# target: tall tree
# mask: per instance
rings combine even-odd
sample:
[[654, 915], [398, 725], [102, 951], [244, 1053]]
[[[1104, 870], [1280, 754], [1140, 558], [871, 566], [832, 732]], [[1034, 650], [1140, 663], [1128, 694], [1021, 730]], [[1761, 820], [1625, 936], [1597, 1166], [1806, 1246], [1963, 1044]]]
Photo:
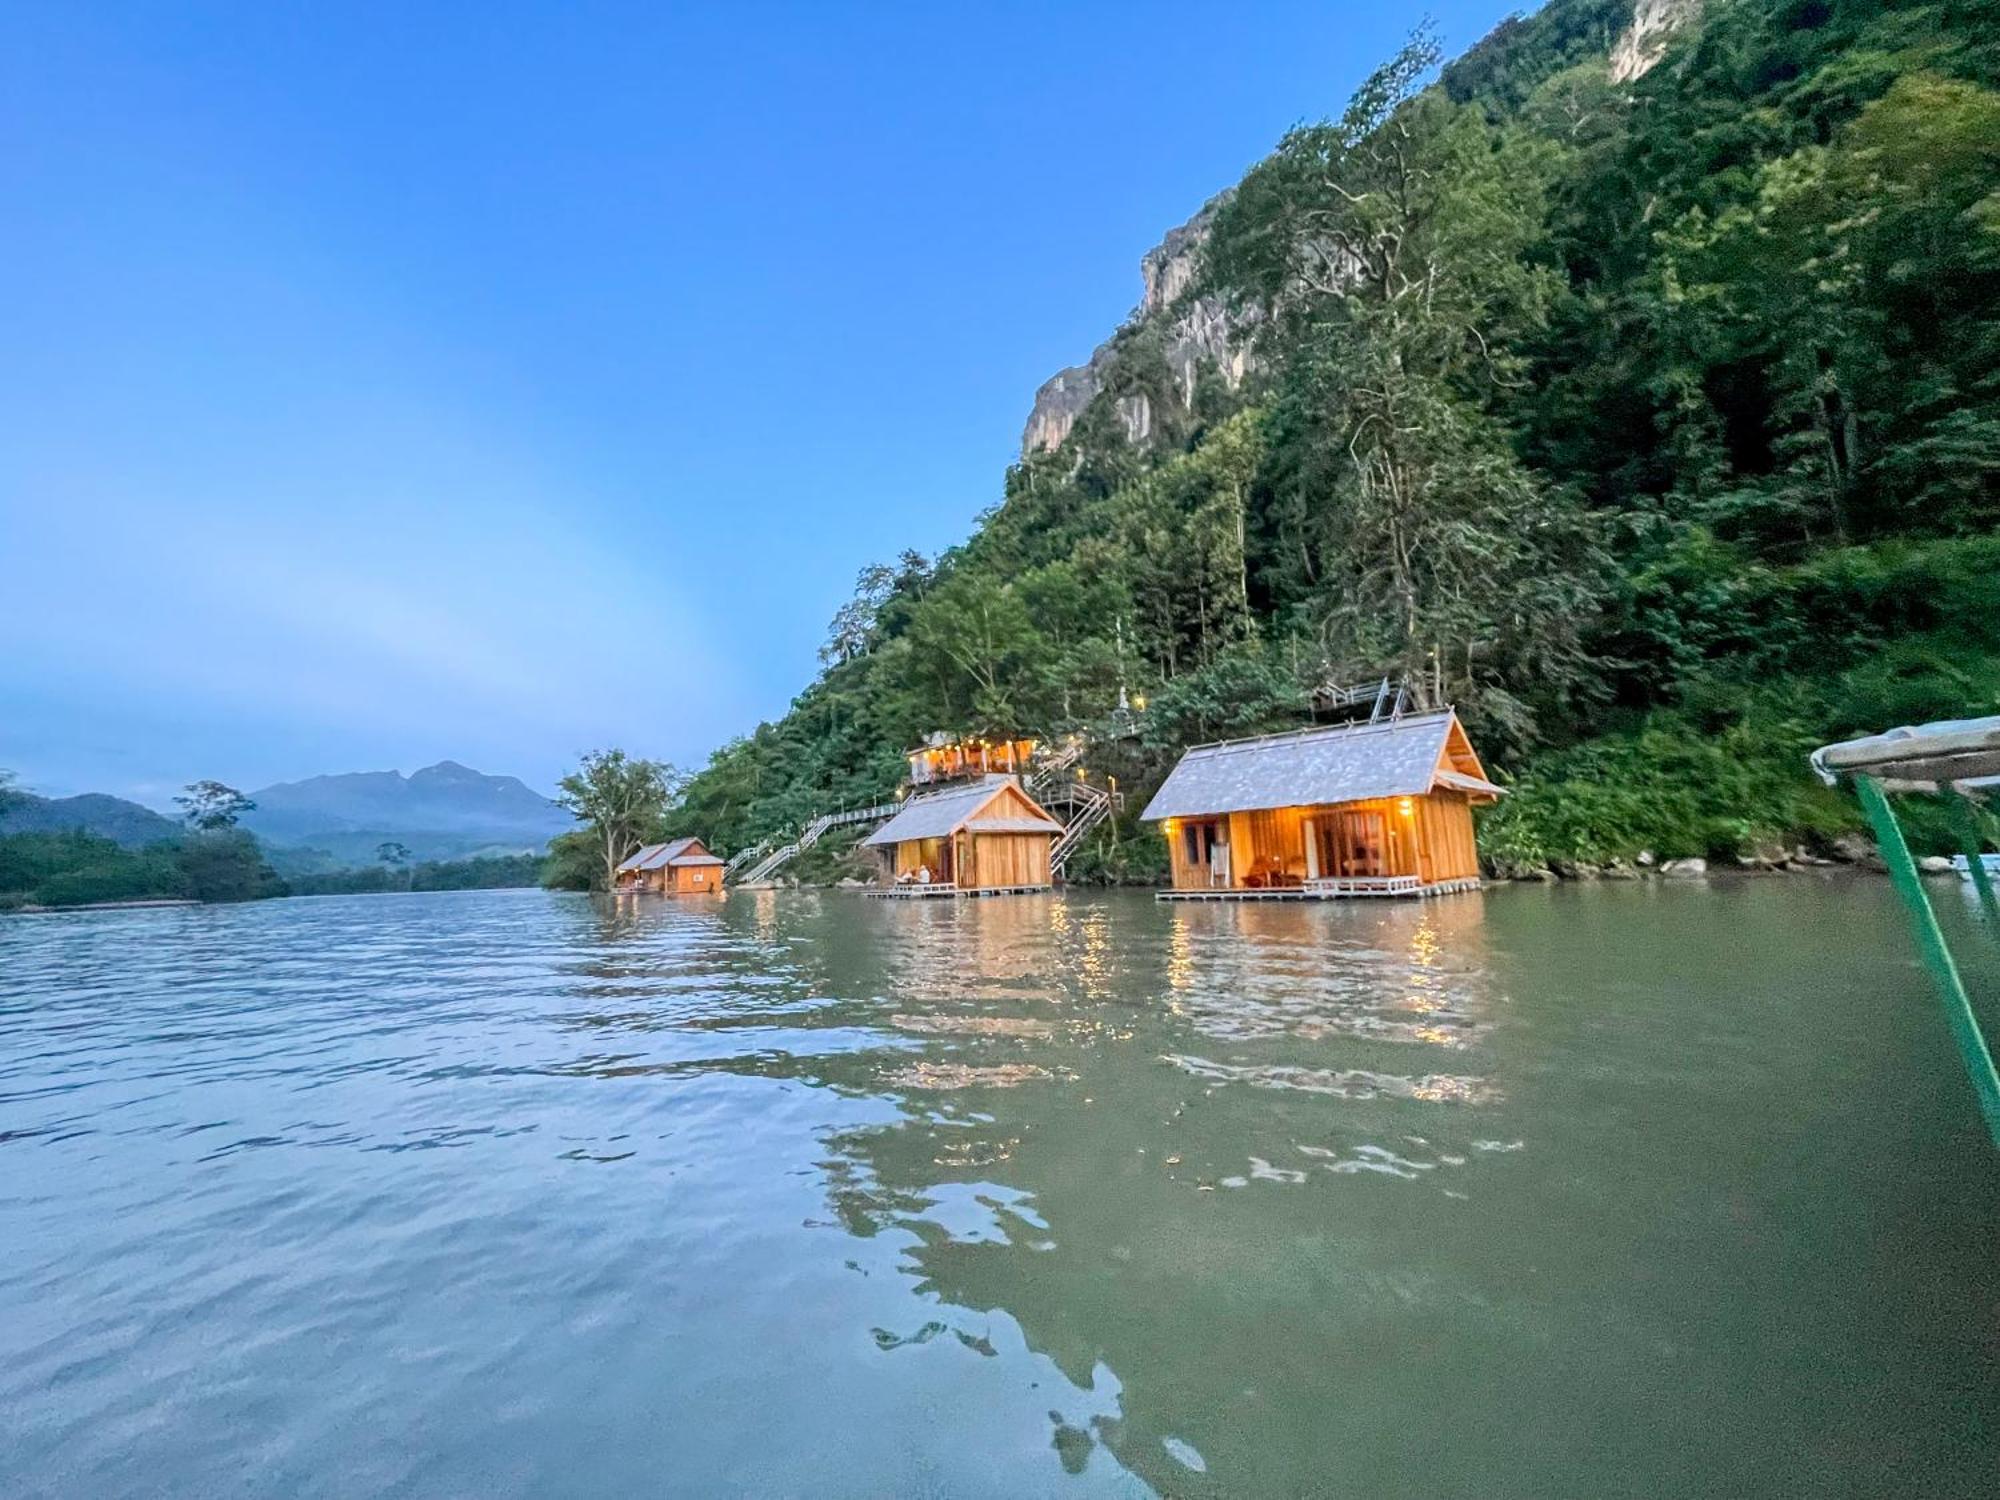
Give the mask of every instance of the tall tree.
[[1489, 710], [1524, 738], [1534, 731], [1525, 691], [1559, 704], [1586, 688], [1593, 676], [1582, 642], [1609, 564], [1577, 506], [1521, 463], [1492, 406], [1523, 380], [1519, 345], [1544, 324], [1555, 283], [1533, 254], [1542, 236], [1550, 147], [1519, 131], [1495, 130], [1478, 110], [1420, 85], [1439, 58], [1435, 42], [1422, 31], [1362, 85], [1342, 118], [1293, 130], [1218, 216], [1209, 270], [1264, 299], [1275, 339], [1287, 342], [1282, 400], [1294, 446], [1289, 482], [1303, 487], [1304, 544], [1320, 582], [1309, 607], [1331, 664], [1368, 674], [1385, 669], [1424, 679], [1439, 671], [1457, 699]]
[[193, 829], [203, 832], [217, 832], [234, 827], [243, 815], [255, 810], [256, 803], [238, 790], [216, 780], [209, 779], [187, 784], [183, 794], [173, 799], [182, 808], [184, 821]]
[[603, 889], [615, 884], [616, 867], [634, 852], [665, 818], [668, 808], [687, 780], [669, 763], [630, 757], [620, 748], [584, 754], [579, 768], [561, 779], [557, 801], [586, 826], [600, 858]]

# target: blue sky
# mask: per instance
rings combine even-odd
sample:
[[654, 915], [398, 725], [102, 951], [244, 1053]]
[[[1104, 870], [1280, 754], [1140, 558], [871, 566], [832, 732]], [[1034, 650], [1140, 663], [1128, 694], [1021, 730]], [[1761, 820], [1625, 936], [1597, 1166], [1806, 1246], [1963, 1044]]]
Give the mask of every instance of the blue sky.
[[[1106, 336], [1137, 299], [1139, 256], [1302, 119], [1332, 113], [1420, 12], [1328, 3], [983, 6], [559, 4], [103, 5], [57, 0], [0, 11], [0, 747], [0, 764], [47, 793], [104, 789], [159, 804], [197, 775], [250, 787], [325, 771], [415, 767], [448, 757], [547, 787], [581, 749], [613, 744], [689, 765], [783, 707], [812, 674], [825, 623], [866, 562], [954, 543], [997, 498], [1036, 385]], [[1430, 6], [1456, 53], [1506, 13], [1499, 3]]]

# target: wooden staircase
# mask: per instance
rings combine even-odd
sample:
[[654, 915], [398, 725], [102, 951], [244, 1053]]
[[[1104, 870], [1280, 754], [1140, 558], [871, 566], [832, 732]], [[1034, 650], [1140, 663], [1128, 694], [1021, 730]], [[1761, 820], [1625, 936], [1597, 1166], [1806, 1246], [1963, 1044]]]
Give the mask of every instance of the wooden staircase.
[[1052, 811], [1057, 807], [1066, 807], [1067, 815], [1062, 818], [1064, 829], [1052, 845], [1050, 858], [1052, 875], [1061, 876], [1067, 860], [1088, 834], [1111, 815], [1115, 807], [1111, 794], [1084, 781], [1072, 779], [1067, 781], [1057, 780], [1049, 789], [1046, 797], [1038, 796], [1037, 800]]
[[[773, 875], [785, 864], [818, 841], [825, 833], [834, 828], [883, 821], [898, 811], [900, 804], [889, 802], [819, 816], [810, 821], [795, 840], [763, 854], [736, 883], [740, 889], [769, 884]], [[725, 879], [730, 874], [730, 866], [725, 866]]]

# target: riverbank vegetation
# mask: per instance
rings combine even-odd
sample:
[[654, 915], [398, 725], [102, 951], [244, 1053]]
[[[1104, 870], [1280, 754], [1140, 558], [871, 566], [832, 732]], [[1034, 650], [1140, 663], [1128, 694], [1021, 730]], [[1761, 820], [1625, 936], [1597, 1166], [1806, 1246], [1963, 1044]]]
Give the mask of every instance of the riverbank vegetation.
[[[503, 888], [541, 884], [547, 860], [535, 854], [494, 855], [461, 860], [412, 862], [400, 844], [384, 843], [372, 868], [278, 873], [269, 853], [237, 820], [255, 805], [240, 793], [220, 782], [197, 782], [175, 801], [183, 810], [184, 829], [170, 837], [124, 843], [76, 827], [0, 835], [0, 910], [165, 900], [233, 902], [297, 895]], [[0, 772], [0, 811], [9, 804], [11, 779]]]
[[180, 838], [133, 850], [80, 830], [0, 836], [0, 909], [25, 905], [60, 906], [143, 900], [176, 899], [210, 902], [248, 900], [285, 894], [287, 887], [270, 868], [254, 838], [239, 830], [193, 831]]
[[[1812, 744], [1905, 722], [2000, 710], [2000, 4], [1826, 0], [1716, 0], [1684, 17], [1656, 67], [1615, 82], [1606, 56], [1632, 19], [1628, 0], [1554, 0], [1448, 65], [1422, 34], [1364, 85], [1342, 115], [1296, 129], [1207, 215], [1196, 276], [1176, 300], [1128, 322], [1093, 365], [1102, 388], [1059, 445], [1010, 469], [1001, 501], [959, 548], [869, 569], [833, 623], [821, 673], [781, 719], [726, 747], [687, 785], [670, 822], [727, 850], [785, 835], [815, 812], [877, 800], [897, 783], [902, 750], [933, 730], [1094, 734], [1094, 771], [1119, 776], [1126, 812], [1071, 868], [1077, 878], [1153, 878], [1158, 842], [1131, 819], [1186, 744], [1305, 723], [1323, 686], [1406, 676], [1455, 702], [1513, 797], [1486, 816], [1487, 853], [1514, 863], [1627, 861], [1642, 853], [1752, 858], [1765, 847], [1829, 844], [1859, 820], [1806, 774]], [[1220, 322], [1248, 362], [1239, 381], [1207, 355], [1187, 364], [1184, 332]]]

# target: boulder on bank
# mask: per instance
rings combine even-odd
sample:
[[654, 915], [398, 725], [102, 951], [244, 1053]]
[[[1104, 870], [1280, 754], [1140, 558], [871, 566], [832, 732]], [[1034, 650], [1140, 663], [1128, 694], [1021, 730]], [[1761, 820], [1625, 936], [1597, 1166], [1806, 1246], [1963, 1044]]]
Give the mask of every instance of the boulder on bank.
[[1929, 876], [1953, 875], [1957, 872], [1949, 857], [1932, 855], [1919, 858], [1917, 864], [1920, 873]]
[[1629, 881], [1641, 879], [1641, 871], [1632, 864], [1622, 860], [1616, 860], [1602, 867], [1599, 873], [1602, 879]]
[[1558, 877], [1545, 866], [1528, 861], [1501, 856], [1487, 856], [1484, 861], [1486, 878], [1496, 881], [1552, 881]]
[[1736, 854], [1734, 862], [1738, 867], [1751, 870], [1772, 870], [1781, 869], [1790, 862], [1791, 854], [1781, 843], [1771, 839], [1758, 839], [1752, 841]]
[[1666, 877], [1683, 879], [1704, 878], [1708, 872], [1708, 864], [1705, 859], [1696, 857], [1667, 860], [1661, 867], [1661, 874]]

